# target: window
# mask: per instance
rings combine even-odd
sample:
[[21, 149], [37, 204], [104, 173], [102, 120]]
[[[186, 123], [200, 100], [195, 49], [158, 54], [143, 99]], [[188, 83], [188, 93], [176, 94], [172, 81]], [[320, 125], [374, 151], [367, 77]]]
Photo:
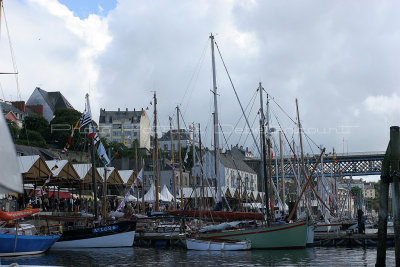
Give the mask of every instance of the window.
[[134, 136], [137, 136], [137, 132], [134, 132]]
[[133, 127], [130, 125], [124, 125], [124, 129], [131, 129]]
[[125, 136], [131, 136], [131, 131], [126, 131], [124, 132]]
[[121, 136], [121, 132], [119, 131], [114, 131], [113, 134], [113, 136]]
[[164, 150], [167, 151], [168, 149], [168, 145], [166, 144], [164, 144]]
[[121, 124], [113, 124], [113, 129], [121, 129]]

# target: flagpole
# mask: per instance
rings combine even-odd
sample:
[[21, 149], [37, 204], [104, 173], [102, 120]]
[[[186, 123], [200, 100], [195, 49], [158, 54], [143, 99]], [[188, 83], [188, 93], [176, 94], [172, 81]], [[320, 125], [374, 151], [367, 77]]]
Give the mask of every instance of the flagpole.
[[95, 162], [94, 149], [94, 142], [92, 137], [89, 142], [90, 142], [90, 152], [91, 156], [92, 172], [92, 179], [94, 198], [94, 209], [96, 221], [98, 219], [97, 202], [97, 193], [96, 174]]
[[[135, 142], [135, 159], [136, 175], [136, 180], [138, 179], [138, 169], [137, 152], [137, 147]], [[139, 214], [139, 186], [136, 181], [137, 197], [135, 198], [137, 198], [136, 202], [137, 202], [136, 204], [137, 214]]]

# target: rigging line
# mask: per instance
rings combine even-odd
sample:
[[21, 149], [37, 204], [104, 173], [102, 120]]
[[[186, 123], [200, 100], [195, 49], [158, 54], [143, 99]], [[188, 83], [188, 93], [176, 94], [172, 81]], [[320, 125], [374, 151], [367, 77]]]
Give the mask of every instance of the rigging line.
[[289, 114], [276, 102], [274, 97], [263, 88], [263, 90], [271, 97], [269, 98], [273, 100], [273, 101], [282, 111], [293, 123], [297, 125], [297, 122], [291, 118]]
[[[251, 127], [253, 127], [257, 118], [257, 117], [256, 115], [252, 123]], [[247, 141], [247, 139], [249, 135], [247, 135], [243, 143], [244, 145]], [[240, 140], [244, 131], [242, 131], [241, 135], [238, 142], [240, 142]], [[256, 144], [256, 148], [258, 148], [258, 147]], [[261, 155], [260, 151], [258, 151], [260, 154]], [[251, 132], [251, 129], [250, 130]]]
[[243, 109], [243, 107], [238, 96], [237, 92], [235, 88], [232, 80], [228, 71], [225, 63], [222, 57], [222, 55], [220, 51], [219, 47], [216, 41], [214, 41], [214, 42], [216, 46], [222, 62], [224, 66], [226, 72], [230, 81], [232, 87], [234, 91], [236, 97], [238, 101], [243, 114], [245, 118], [251, 133], [253, 140], [257, 147], [258, 152], [261, 154], [261, 151], [257, 143], [256, 138], [255, 138], [253, 133], [250, 127], [250, 125]]
[[[22, 99], [19, 86], [18, 75], [18, 69], [16, 63], [14, 52], [9, 31], [8, 24], [6, 17], [4, 6], [5, 5], [2, 5], [3, 15], [7, 33], [10, 50], [11, 57], [12, 59], [13, 69], [16, 74], [15, 73], [15, 77], [17, 88], [17, 94], [18, 100], [22, 100]], [[1, 9], [0, 11], [1, 13]]]
[[208, 37], [203, 48], [203, 49], [199, 59], [198, 59], [194, 72], [192, 74], [191, 78], [189, 80], [187, 87], [186, 87], [184, 95], [182, 96], [181, 103], [183, 103], [184, 98], [185, 100], [186, 95], [189, 90], [190, 85], [192, 82], [197, 72], [197, 71], [200, 67], [201, 63], [204, 59], [203, 60], [208, 44]]
[[[245, 109], [246, 112], [247, 110], [250, 105], [251, 101], [253, 101], [253, 103], [251, 108], [248, 114], [250, 115], [251, 112], [254, 106], [255, 98], [256, 100], [257, 91], [257, 89], [254, 93], [253, 97], [250, 100]], [[236, 128], [243, 116], [243, 114], [241, 114], [241, 115], [237, 122], [233, 128], [234, 131]], [[227, 141], [231, 140], [230, 139], [230, 138], [234, 132], [233, 130], [229, 136], [228, 135]], [[247, 126], [242, 127], [244, 128]], [[254, 97], [254, 101], [253, 99]]]

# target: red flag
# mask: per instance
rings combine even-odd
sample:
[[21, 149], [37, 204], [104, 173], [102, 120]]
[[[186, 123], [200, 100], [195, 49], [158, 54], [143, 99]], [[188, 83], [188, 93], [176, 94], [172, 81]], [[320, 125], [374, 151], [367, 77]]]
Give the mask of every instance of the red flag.
[[94, 134], [96, 133], [93, 132], [89, 133], [88, 137], [89, 139], [94, 137], [96, 135]]
[[149, 110], [149, 107], [147, 107], [146, 110]]
[[68, 141], [68, 143], [71, 143], [72, 139], [73, 136], [71, 136], [73, 135], [69, 136]]
[[119, 153], [118, 152], [114, 153], [118, 156], [119, 156]]

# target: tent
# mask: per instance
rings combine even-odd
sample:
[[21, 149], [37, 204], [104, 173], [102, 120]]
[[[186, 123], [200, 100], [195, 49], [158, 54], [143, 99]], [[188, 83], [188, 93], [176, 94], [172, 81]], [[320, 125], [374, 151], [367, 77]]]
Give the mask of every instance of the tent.
[[164, 185], [161, 191], [161, 197], [159, 197], [163, 200], [161, 201], [172, 202], [173, 200], [173, 196], [169, 191], [166, 185]]

